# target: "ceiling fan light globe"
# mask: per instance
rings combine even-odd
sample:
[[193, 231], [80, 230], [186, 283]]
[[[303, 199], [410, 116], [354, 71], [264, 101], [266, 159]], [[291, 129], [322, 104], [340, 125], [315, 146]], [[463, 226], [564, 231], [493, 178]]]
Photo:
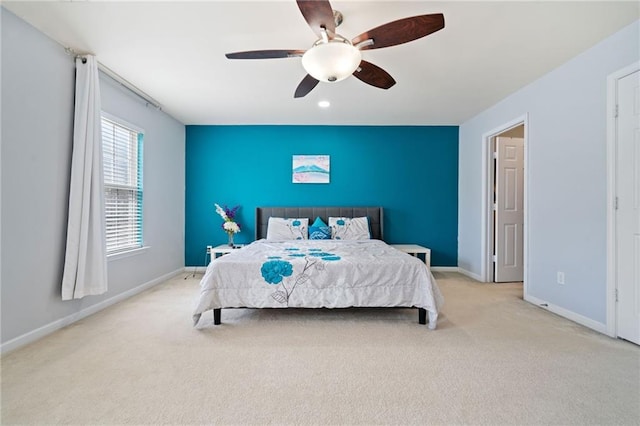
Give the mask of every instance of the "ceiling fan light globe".
[[302, 58], [302, 64], [308, 74], [319, 81], [330, 82], [335, 82], [343, 80], [351, 75], [358, 67], [362, 59], [360, 50], [350, 44], [340, 41], [331, 41], [327, 43], [318, 44], [306, 51]]

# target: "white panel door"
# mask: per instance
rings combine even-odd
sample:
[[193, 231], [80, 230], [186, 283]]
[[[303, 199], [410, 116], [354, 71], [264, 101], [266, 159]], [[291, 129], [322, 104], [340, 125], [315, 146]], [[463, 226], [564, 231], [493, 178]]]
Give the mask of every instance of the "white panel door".
[[523, 242], [524, 210], [524, 140], [520, 138], [497, 137], [496, 142], [495, 213], [495, 244], [494, 282], [508, 282], [523, 281], [523, 252], [524, 246]]
[[617, 333], [620, 337], [640, 345], [640, 71], [618, 80], [617, 91], [618, 108], [617, 131], [617, 143], [616, 192], [618, 208], [616, 212], [616, 280], [618, 300], [617, 310]]

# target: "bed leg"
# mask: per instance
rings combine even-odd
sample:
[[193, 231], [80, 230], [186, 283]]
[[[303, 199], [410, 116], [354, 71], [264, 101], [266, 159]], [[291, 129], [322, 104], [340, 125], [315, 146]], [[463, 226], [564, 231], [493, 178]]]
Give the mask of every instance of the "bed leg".
[[214, 325], [218, 325], [221, 324], [221, 308], [216, 308], [218, 309], [213, 309], [214, 323]]
[[426, 324], [426, 318], [427, 314], [426, 309], [422, 308], [418, 308], [419, 310], [419, 324]]

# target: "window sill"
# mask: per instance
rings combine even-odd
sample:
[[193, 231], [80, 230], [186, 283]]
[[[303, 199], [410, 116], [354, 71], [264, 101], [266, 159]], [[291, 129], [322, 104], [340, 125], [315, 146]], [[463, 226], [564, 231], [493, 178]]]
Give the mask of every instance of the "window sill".
[[138, 255], [147, 252], [150, 247], [148, 246], [143, 246], [143, 247], [130, 250], [122, 251], [107, 255], [107, 260], [110, 261], [116, 260], [129, 257]]

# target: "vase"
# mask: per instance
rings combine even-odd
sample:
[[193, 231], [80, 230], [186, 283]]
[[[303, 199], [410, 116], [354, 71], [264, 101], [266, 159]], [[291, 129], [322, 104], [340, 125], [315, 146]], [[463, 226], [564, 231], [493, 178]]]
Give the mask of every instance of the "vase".
[[228, 235], [228, 246], [233, 247], [234, 245], [234, 234], [231, 232], [229, 232]]

